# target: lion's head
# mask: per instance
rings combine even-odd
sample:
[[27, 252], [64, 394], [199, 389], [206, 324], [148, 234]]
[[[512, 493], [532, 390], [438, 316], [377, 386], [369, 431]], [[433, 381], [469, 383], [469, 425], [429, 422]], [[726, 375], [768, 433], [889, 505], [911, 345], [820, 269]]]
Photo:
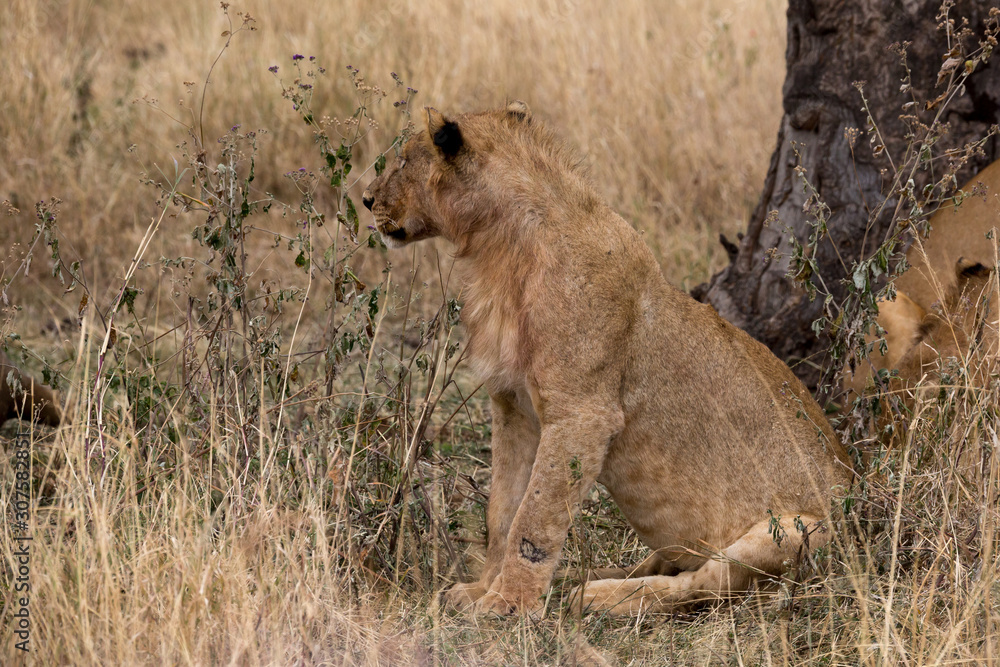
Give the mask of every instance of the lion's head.
[[[862, 394], [875, 371], [897, 369], [902, 382], [913, 385], [942, 357], [966, 355], [970, 348], [969, 336], [992, 344], [979, 347], [974, 366], [996, 352], [997, 294], [995, 289], [985, 290], [995, 283], [994, 252], [991, 232], [1000, 217], [1000, 199], [994, 195], [1000, 190], [1000, 159], [963, 185], [953, 205], [942, 206], [929, 220], [930, 235], [915, 234], [905, 258], [911, 267], [895, 279], [896, 301], [879, 301], [878, 325], [885, 331], [885, 353], [881, 351], [877, 335], [869, 332], [865, 342], [874, 348], [852, 373], [846, 373], [843, 381], [848, 393], [848, 407], [853, 401], [852, 394]], [[991, 334], [982, 334], [978, 322], [983, 319]]]
[[425, 133], [421, 132], [405, 144], [396, 160], [388, 164], [382, 174], [377, 177], [364, 192], [362, 202], [373, 213], [376, 228], [389, 248], [399, 248], [411, 242], [439, 235], [435, 212], [428, 190], [428, 181], [431, 171], [433, 156], [431, 148], [426, 140]]
[[458, 229], [455, 224], [473, 224], [472, 215], [463, 215], [462, 202], [447, 196], [449, 192], [474, 193], [479, 198], [474, 208], [482, 210], [482, 197], [489, 197], [490, 156], [500, 153], [504, 142], [516, 141], [518, 134], [531, 126], [529, 109], [523, 102], [514, 101], [504, 109], [447, 117], [431, 107], [424, 108], [425, 129], [409, 139], [396, 159], [369, 185], [362, 198], [364, 205], [373, 213], [376, 228], [389, 248], [398, 248], [415, 241], [441, 235], [454, 242], [468, 228]]
[[[945, 299], [926, 312], [918, 307], [904, 313], [897, 306], [902, 300], [913, 303], [903, 292], [897, 292], [897, 302], [886, 302], [880, 305], [879, 323], [884, 326], [890, 353], [894, 354], [888, 367], [899, 370], [895, 388], [916, 386], [926, 375], [937, 379], [941, 374], [941, 362], [953, 357], [957, 364], [971, 371], [973, 384], [980, 384], [988, 375], [988, 368], [995, 356], [997, 296], [993, 288], [995, 270], [963, 257], [956, 262], [954, 269], [954, 283]], [[882, 310], [892, 313], [893, 317], [884, 317]]]

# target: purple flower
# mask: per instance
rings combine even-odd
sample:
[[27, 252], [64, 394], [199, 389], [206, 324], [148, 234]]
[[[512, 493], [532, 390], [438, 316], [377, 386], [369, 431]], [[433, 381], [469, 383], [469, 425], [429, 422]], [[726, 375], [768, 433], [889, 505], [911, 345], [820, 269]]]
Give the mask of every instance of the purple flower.
[[315, 56], [310, 56], [309, 58], [310, 62], [316, 61], [315, 60]]
[[296, 54], [292, 56], [292, 60], [295, 61], [299, 61], [304, 59], [304, 55]]
[[277, 65], [274, 65], [268, 68], [268, 69], [271, 73], [275, 74], [278, 72], [278, 68], [279, 69]]

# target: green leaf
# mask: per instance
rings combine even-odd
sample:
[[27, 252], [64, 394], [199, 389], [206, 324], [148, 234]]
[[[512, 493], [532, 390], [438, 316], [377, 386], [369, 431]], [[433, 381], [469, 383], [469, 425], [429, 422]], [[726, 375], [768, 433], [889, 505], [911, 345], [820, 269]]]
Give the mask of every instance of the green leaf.
[[350, 197], [345, 197], [346, 205], [346, 216], [349, 228], [354, 239], [356, 240], [356, 236], [359, 228], [359, 219], [357, 211]]
[[386, 164], [386, 160], [384, 155], [379, 155], [374, 164], [374, 168], [377, 176], [382, 174], [385, 168]]
[[119, 302], [117, 310], [120, 310], [123, 304], [126, 306], [129, 313], [134, 314], [134, 307], [136, 296], [141, 293], [141, 290], [137, 288], [126, 287], [123, 291], [122, 300]]

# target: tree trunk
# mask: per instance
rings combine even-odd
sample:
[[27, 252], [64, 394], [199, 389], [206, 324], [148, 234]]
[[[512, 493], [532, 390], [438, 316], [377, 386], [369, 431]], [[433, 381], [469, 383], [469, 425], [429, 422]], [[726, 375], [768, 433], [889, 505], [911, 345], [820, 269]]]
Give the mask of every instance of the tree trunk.
[[[903, 104], [915, 98], [919, 103], [907, 109], [928, 124], [941, 108], [925, 109], [925, 102], [936, 99], [948, 84], [936, 85], [949, 44], [947, 32], [937, 28], [941, 0], [790, 0], [787, 18], [786, 80], [783, 88], [784, 113], [762, 195], [737, 248], [731, 247], [731, 264], [692, 293], [715, 307], [721, 315], [769, 346], [776, 355], [787, 361], [808, 386], [815, 388], [821, 377], [829, 342], [813, 333], [811, 323], [823, 313], [822, 299], [810, 301], [804, 289], [786, 276], [792, 248], [786, 227], [804, 244], [812, 230], [803, 207], [807, 199], [795, 166], [804, 166], [807, 178], [830, 208], [829, 235], [816, 248], [815, 260], [825, 284], [839, 301], [846, 291], [841, 282], [854, 261], [872, 253], [893, 225], [894, 199], [877, 215], [870, 214], [886, 197], [907, 152], [907, 126], [900, 118]], [[936, 157], [984, 136], [1000, 119], [1000, 67], [994, 59], [967, 79], [965, 94], [951, 101], [941, 119], [951, 127], [933, 149]], [[977, 49], [991, 5], [983, 0], [959, 0], [949, 13], [959, 31], [965, 16], [975, 35], [965, 40], [966, 52]], [[864, 91], [872, 116], [885, 142], [885, 151], [875, 158], [866, 133], [868, 116], [854, 81], [865, 81]], [[975, 155], [958, 174], [959, 185], [999, 155], [995, 136], [984, 145], [985, 155]], [[906, 51], [913, 92], [900, 92], [906, 75], [899, 53], [887, 47], [903, 40], [911, 42]], [[940, 178], [944, 168], [937, 165], [918, 174], [917, 187]], [[862, 133], [853, 149], [845, 136], [846, 128], [858, 128]]]

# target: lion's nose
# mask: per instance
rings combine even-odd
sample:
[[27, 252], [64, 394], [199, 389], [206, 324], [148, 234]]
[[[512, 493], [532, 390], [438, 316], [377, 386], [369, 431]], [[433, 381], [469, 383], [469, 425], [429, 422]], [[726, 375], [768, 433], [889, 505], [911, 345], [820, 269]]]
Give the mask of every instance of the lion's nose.
[[374, 198], [367, 192], [365, 192], [362, 197], [362, 201], [365, 207], [369, 210], [371, 210], [374, 203]]

